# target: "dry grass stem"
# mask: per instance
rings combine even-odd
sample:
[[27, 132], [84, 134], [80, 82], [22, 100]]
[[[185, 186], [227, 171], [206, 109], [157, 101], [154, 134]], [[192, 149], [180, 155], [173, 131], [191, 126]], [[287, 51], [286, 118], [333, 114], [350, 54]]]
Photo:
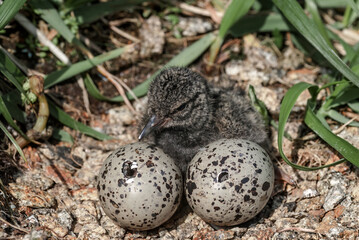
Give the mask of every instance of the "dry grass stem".
[[123, 37], [133, 42], [138, 43], [140, 42], [140, 39], [137, 38], [120, 29], [115, 26], [112, 26], [110, 25], [111, 30]]
[[303, 232], [312, 233], [319, 234], [315, 231], [317, 230], [303, 228], [293, 227], [287, 227], [289, 228], [284, 228], [280, 230], [276, 231], [279, 233], [286, 231], [292, 231]]
[[44, 74], [37, 71], [29, 68], [22, 63], [21, 62], [20, 60], [16, 58], [13, 54], [10, 53], [0, 45], [0, 50], [8, 56], [20, 70], [28, 76], [35, 75], [39, 76], [44, 77], [46, 76]]
[[103, 66], [99, 65], [98, 67], [97, 65], [97, 70], [104, 76], [112, 83], [123, 98], [125, 103], [133, 113], [137, 115], [137, 113], [135, 109], [133, 107], [128, 99], [124, 90], [121, 84], [116, 81], [113, 75], [106, 70]]
[[123, 86], [134, 99], [134, 100], [138, 102], [139, 100], [138, 98], [132, 90], [132, 89], [128, 87], [126, 83], [119, 78], [115, 76], [113, 76], [115, 80], [117, 80], [121, 85], [122, 86]]
[[[358, 119], [358, 115], [353, 113], [351, 113], [355, 115], [351, 117], [353, 118], [351, 119], [340, 127], [339, 128], [332, 131], [334, 134], [338, 134], [346, 128], [349, 124]], [[313, 133], [310, 133], [306, 135], [301, 138], [297, 139], [303, 141], [304, 141], [316, 139], [318, 137], [317, 135]]]
[[199, 15], [209, 17], [211, 17], [211, 13], [208, 10], [197, 7], [184, 3], [179, 3], [178, 6], [180, 8], [183, 10]]
[[357, 116], [354, 117], [347, 122], [339, 128], [335, 130], [333, 130], [334, 135], [335, 134], [338, 134], [344, 130], [348, 125], [357, 119]]
[[1, 221], [6, 224], [13, 228], [26, 233], [30, 233], [30, 231], [26, 229], [22, 228], [10, 223], [4, 219], [0, 217], [0, 221]]
[[84, 104], [86, 111], [89, 115], [91, 115], [90, 106], [87, 90], [86, 90], [83, 78], [80, 76], [77, 77], [77, 82], [81, 89], [82, 89], [82, 93]]
[[211, 19], [218, 24], [221, 24], [221, 21], [223, 17], [223, 13], [221, 12], [216, 11], [212, 6], [212, 5], [208, 3], [206, 6], [207, 10], [209, 11], [211, 15]]
[[41, 44], [48, 47], [51, 52], [61, 61], [66, 64], [70, 64], [71, 63], [68, 57], [54, 44], [45, 36], [45, 34], [38, 29], [23, 15], [19, 13], [17, 13], [14, 18], [15, 18], [17, 22], [21, 25], [31, 34], [35, 36], [39, 40]]
[[326, 25], [328, 29], [332, 31], [332, 32], [336, 34], [343, 40], [347, 43], [351, 45], [354, 45], [359, 42], [359, 34], [351, 30], [341, 31], [329, 25]]
[[135, 18], [122, 18], [124, 19], [114, 20], [109, 22], [110, 26], [119, 26], [125, 23], [130, 23], [128, 22], [138, 24], [138, 20]]
[[[131, 104], [127, 97], [125, 92], [123, 88], [123, 86], [133, 95], [136, 100], [137, 100], [137, 98], [127, 85], [121, 80], [117, 78], [118, 82], [116, 81], [116, 77], [106, 70], [102, 65], [99, 65], [95, 68], [97, 68], [98, 72], [102, 74], [104, 76], [112, 83], [123, 98], [125, 103], [133, 113], [137, 115], [137, 113], [136, 111]], [[86, 54], [91, 60], [93, 57], [93, 55], [89, 50], [85, 49], [81, 49], [85, 55]]]
[[[47, 46], [52, 53], [62, 62], [67, 65], [71, 65], [71, 63], [68, 57], [55, 45], [46, 37], [44, 33], [35, 27], [26, 17], [19, 13], [15, 16], [15, 18], [27, 31], [33, 35], [38, 38], [38, 39], [43, 45]], [[81, 77], [77, 77], [77, 82], [82, 90], [83, 100], [84, 98], [84, 103], [87, 113], [91, 114], [90, 107], [89, 109], [89, 104], [88, 95], [84, 85], [83, 79]], [[27, 68], [25, 72], [30, 72]]]
[[87, 37], [80, 34], [79, 37], [80, 35], [80, 40], [88, 47], [92, 49], [99, 54], [102, 54], [103, 53], [102, 49], [93, 42], [88, 38]]

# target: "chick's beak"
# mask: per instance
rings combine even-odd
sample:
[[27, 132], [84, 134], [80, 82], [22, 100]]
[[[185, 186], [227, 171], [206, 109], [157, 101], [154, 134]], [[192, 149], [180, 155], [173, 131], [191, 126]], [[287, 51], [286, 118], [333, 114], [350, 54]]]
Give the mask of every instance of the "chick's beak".
[[140, 140], [147, 136], [154, 130], [162, 126], [166, 123], [166, 119], [159, 119], [156, 115], [152, 115], [151, 117], [145, 126], [142, 130], [138, 138], [138, 140]]

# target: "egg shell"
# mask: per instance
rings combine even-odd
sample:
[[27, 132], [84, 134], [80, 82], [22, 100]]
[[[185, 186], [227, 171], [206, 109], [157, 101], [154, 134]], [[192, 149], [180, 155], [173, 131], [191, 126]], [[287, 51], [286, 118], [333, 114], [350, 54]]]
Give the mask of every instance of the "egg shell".
[[139, 142], [123, 146], [114, 151], [104, 162], [99, 174], [97, 188], [101, 205], [105, 213], [115, 222], [122, 227], [134, 230], [145, 230], [152, 229], [159, 226], [170, 218], [176, 210], [180, 202], [183, 189], [182, 177], [179, 169], [171, 158], [160, 149], [145, 143]]
[[274, 170], [272, 162], [266, 151], [256, 143], [247, 140], [237, 139], [221, 139], [211, 143], [199, 151], [188, 165], [186, 175], [185, 192], [187, 201], [196, 214], [200, 216], [204, 221], [220, 226], [231, 226], [239, 224], [249, 220], [259, 213], [266, 204], [270, 197], [274, 186]]

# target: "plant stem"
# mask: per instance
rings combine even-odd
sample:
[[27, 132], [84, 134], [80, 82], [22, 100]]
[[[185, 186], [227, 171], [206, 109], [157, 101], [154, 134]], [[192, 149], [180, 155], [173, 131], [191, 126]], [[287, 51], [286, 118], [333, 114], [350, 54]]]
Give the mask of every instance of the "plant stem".
[[41, 77], [35, 75], [30, 77], [29, 82], [30, 80], [30, 91], [34, 93], [37, 97], [39, 102], [39, 109], [36, 122], [34, 126], [31, 130], [27, 131], [26, 135], [28, 136], [29, 140], [26, 139], [21, 136], [16, 140], [19, 146], [22, 148], [24, 147], [32, 141], [39, 139], [41, 136], [41, 134], [46, 127], [47, 122], [49, 115], [49, 109], [47, 100], [44, 94], [44, 79]]

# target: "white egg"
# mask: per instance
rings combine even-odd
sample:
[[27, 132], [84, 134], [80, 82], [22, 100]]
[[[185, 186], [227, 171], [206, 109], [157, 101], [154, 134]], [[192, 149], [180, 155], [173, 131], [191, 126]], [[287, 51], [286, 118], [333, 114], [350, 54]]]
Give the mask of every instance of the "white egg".
[[186, 175], [185, 192], [188, 203], [197, 215], [207, 222], [220, 226], [232, 226], [242, 223], [251, 219], [259, 213], [264, 207], [270, 198], [274, 185], [274, 170], [272, 162], [265, 150], [257, 144], [248, 140], [236, 139], [222, 139], [209, 144], [197, 153], [188, 166]]
[[97, 186], [100, 202], [105, 213], [115, 222], [122, 227], [135, 230], [145, 230], [152, 229], [159, 226], [169, 219], [174, 213], [179, 205], [181, 198], [183, 189], [181, 172], [172, 159], [159, 148], [143, 143], [139, 142], [123, 146], [116, 150], [105, 160], [99, 174]]

